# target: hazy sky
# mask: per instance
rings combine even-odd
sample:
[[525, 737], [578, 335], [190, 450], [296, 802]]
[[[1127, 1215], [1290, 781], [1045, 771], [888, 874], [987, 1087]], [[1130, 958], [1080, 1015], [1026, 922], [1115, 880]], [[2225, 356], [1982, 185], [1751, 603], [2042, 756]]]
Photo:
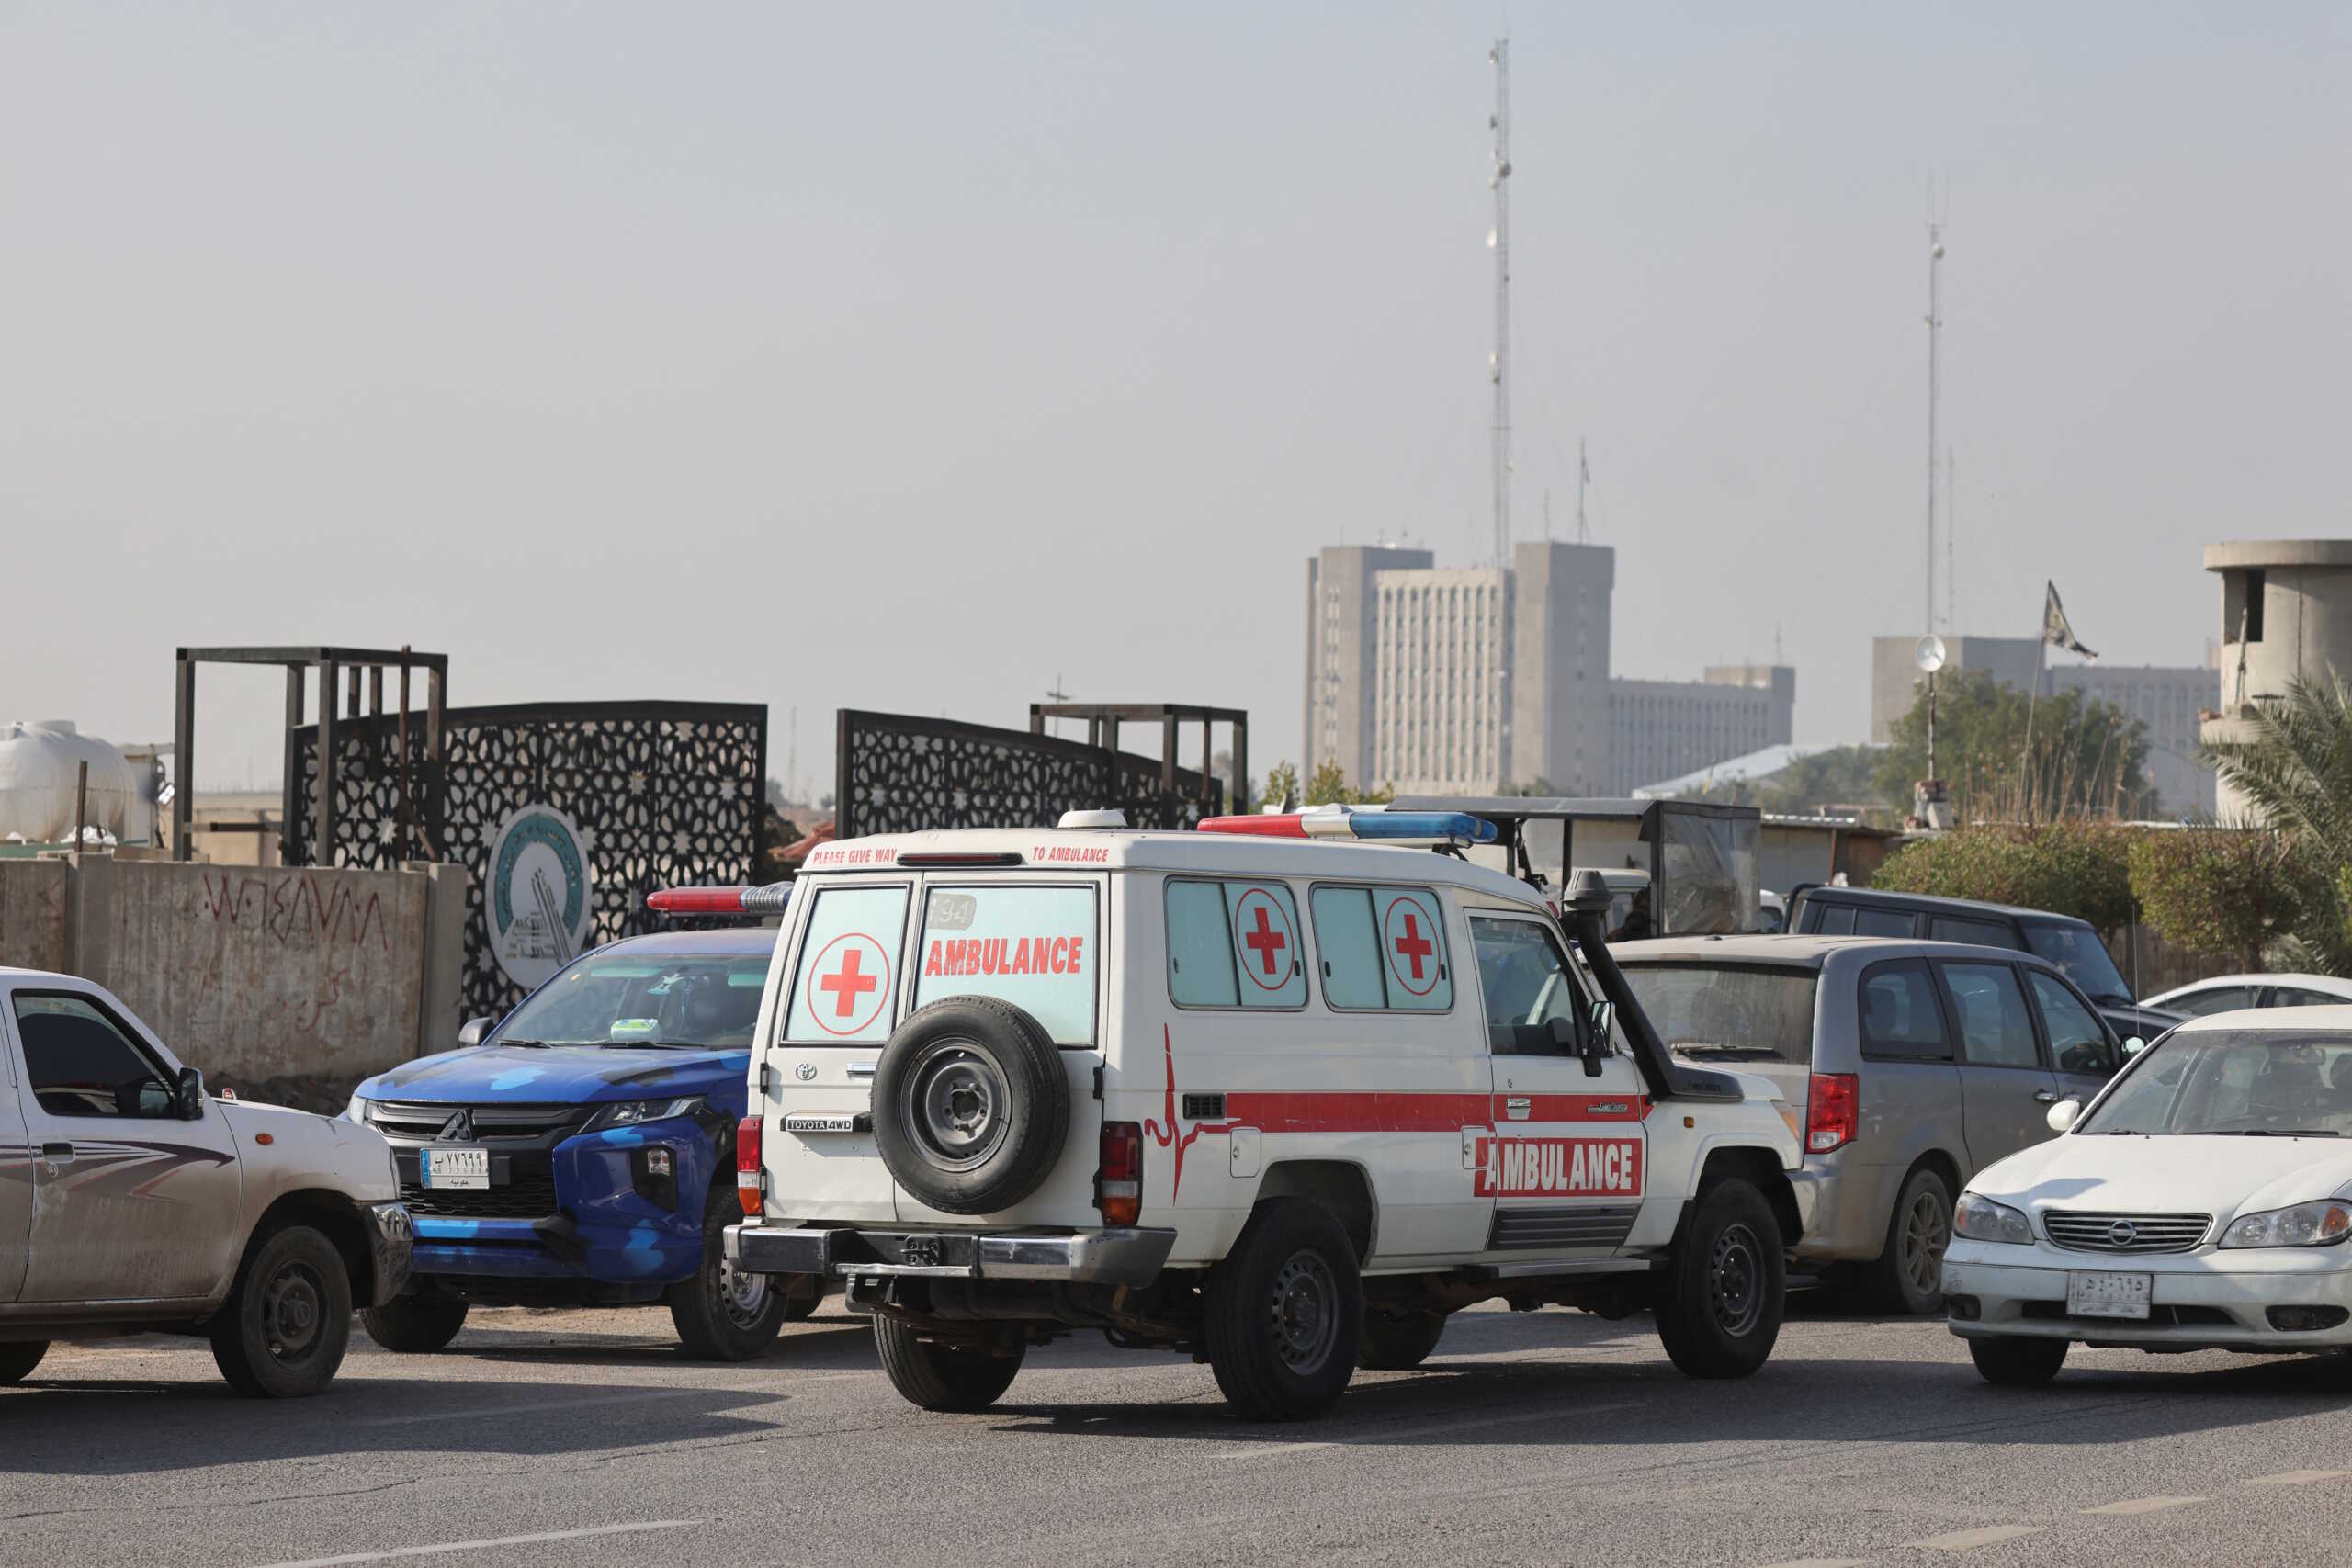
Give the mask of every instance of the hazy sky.
[[[456, 703], [631, 696], [768, 702], [779, 773], [797, 705], [801, 774], [829, 788], [832, 709], [851, 705], [1014, 724], [1057, 677], [1081, 699], [1201, 701], [1251, 709], [1254, 772], [1299, 749], [1304, 560], [1318, 543], [1409, 535], [1465, 565], [1487, 539], [1488, 115], [1496, 6], [90, 6], [0, 1], [0, 718], [70, 716], [118, 741], [168, 739], [175, 645], [330, 641], [447, 651]], [[1618, 547], [1614, 668], [1674, 678], [1783, 647], [1799, 671], [1799, 739], [1863, 736], [1870, 635], [1919, 629], [1923, 502], [1926, 182], [1949, 178], [1945, 427], [1957, 452], [1960, 629], [2024, 635], [2054, 576], [2083, 637], [2115, 662], [2195, 662], [2220, 617], [2199, 549], [2217, 537], [2352, 534], [2343, 465], [2352, 325], [2352, 6], [2132, 5], [1514, 7], [1519, 531], [1572, 530], [1577, 439], [1589, 442], [1595, 537]], [[276, 780], [275, 677], [209, 675], [199, 784]]]

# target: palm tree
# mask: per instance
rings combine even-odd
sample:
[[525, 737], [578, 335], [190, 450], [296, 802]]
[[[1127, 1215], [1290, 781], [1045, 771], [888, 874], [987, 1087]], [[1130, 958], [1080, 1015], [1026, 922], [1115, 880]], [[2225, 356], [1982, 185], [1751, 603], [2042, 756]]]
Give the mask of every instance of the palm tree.
[[2332, 671], [2323, 680], [2295, 680], [2281, 695], [2250, 705], [2255, 734], [2251, 741], [2206, 749], [2221, 777], [2252, 805], [2254, 818], [2295, 840], [2331, 874], [2313, 880], [2324, 888], [2288, 942], [2301, 952], [2294, 961], [2331, 975], [2352, 973], [2352, 934], [2347, 934], [2347, 874], [2352, 874], [2352, 685]]

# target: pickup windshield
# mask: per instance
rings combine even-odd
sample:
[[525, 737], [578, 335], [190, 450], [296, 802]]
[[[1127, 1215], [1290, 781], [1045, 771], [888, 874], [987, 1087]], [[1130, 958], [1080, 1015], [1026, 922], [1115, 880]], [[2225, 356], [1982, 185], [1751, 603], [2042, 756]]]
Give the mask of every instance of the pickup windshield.
[[1817, 972], [1809, 968], [1702, 963], [1625, 963], [1621, 965], [1646, 1016], [1667, 1047], [1695, 1057], [1778, 1061], [1800, 1066], [1811, 1064]]
[[2174, 1032], [2139, 1058], [2109, 1097], [2076, 1129], [2081, 1134], [2126, 1135], [2352, 1136], [2352, 1036], [2308, 1030], [2190, 1031]]
[[711, 1048], [749, 1047], [770, 962], [766, 956], [738, 953], [662, 953], [640, 956], [623, 953], [584, 955], [527, 998], [486, 1043], [581, 1046]]

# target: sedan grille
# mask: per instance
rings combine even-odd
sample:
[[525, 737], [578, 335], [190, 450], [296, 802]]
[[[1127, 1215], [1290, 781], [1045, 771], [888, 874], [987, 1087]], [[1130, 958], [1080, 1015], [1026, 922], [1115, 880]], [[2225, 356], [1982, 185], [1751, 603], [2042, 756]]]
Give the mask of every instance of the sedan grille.
[[2043, 1215], [2044, 1231], [2054, 1246], [2070, 1250], [2106, 1253], [2183, 1253], [2195, 1250], [2202, 1242], [2211, 1224], [2211, 1215], [2179, 1213], [2136, 1213], [2048, 1211]]

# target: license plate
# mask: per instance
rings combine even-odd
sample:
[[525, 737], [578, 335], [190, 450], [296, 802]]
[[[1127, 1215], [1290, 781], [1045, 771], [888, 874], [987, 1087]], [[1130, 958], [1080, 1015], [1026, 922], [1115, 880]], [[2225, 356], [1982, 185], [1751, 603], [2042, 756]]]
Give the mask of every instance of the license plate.
[[2070, 1272], [2068, 1276], [2068, 1314], [2072, 1316], [2135, 1319], [2149, 1319], [2153, 1275], [2143, 1273]]
[[448, 1148], [428, 1148], [423, 1151], [421, 1163], [422, 1183], [427, 1189], [463, 1190], [485, 1190], [491, 1186], [489, 1151], [481, 1147], [452, 1147]]

